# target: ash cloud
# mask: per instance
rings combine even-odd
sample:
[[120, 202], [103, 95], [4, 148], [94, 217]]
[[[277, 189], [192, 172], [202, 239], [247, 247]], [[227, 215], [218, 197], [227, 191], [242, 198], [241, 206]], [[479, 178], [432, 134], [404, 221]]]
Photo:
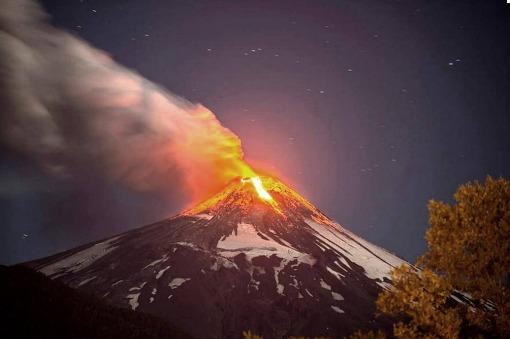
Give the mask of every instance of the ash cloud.
[[243, 164], [239, 138], [222, 126], [213, 114], [202, 106], [193, 104], [148, 81], [133, 71], [115, 63], [109, 55], [92, 47], [80, 39], [49, 25], [47, 16], [37, 3], [25, 0], [8, 0], [3, 2], [0, 17], [0, 101], [2, 105], [0, 120], [2, 142], [10, 147], [33, 157], [48, 171], [58, 176], [74, 178], [93, 173], [106, 176], [138, 190], [170, 190], [177, 185], [184, 186], [196, 198], [221, 186], [228, 179], [221, 172], [231, 172], [230, 176], [238, 175]]

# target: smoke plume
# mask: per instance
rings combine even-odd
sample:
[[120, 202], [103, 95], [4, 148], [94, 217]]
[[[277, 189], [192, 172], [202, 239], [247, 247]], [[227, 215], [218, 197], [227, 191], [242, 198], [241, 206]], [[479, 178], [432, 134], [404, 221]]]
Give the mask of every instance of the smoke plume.
[[186, 187], [196, 201], [217, 190], [233, 177], [252, 174], [250, 167], [244, 162], [239, 138], [219, 122], [212, 112], [200, 105], [191, 103], [150, 82], [135, 72], [116, 63], [110, 56], [72, 35], [49, 25], [46, 14], [37, 3], [27, 0], [4, 0], [0, 14], [0, 129], [2, 143], [37, 160], [46, 170], [60, 177], [74, 178], [92, 174], [109, 178], [139, 190], [170, 190], [177, 185]]

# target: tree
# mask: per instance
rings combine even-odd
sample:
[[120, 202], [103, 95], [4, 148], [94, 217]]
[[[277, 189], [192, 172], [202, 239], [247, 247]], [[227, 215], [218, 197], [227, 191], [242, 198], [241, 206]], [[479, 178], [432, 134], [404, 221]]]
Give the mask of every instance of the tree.
[[394, 335], [398, 338], [458, 338], [462, 322], [462, 316], [457, 308], [448, 306], [447, 301], [452, 292], [452, 286], [446, 281], [427, 268], [418, 273], [416, 269], [408, 266], [402, 266], [395, 269], [392, 273], [393, 290], [381, 293], [377, 301], [377, 307], [382, 312], [403, 319], [394, 325]]
[[[510, 337], [510, 181], [503, 179], [493, 179], [489, 176], [483, 184], [473, 182], [460, 186], [454, 196], [456, 203], [451, 205], [443, 202], [431, 201], [428, 206], [430, 227], [426, 234], [428, 250], [417, 262], [417, 268], [406, 266], [398, 267], [392, 272], [393, 280], [393, 288], [380, 294], [377, 303], [378, 309], [384, 313], [396, 316], [399, 320], [394, 326], [394, 335], [398, 338], [452, 338], [482, 336]], [[455, 293], [466, 296], [465, 302], [455, 302], [453, 297]]]
[[253, 333], [249, 330], [247, 331], [243, 331], [242, 336], [243, 334], [243, 339], [263, 339], [263, 337]]
[[430, 249], [421, 259], [421, 264], [435, 271], [457, 290], [468, 292], [472, 299], [480, 306], [477, 311], [467, 312], [468, 320], [476, 326], [504, 335], [510, 335], [510, 181], [503, 179], [493, 179], [488, 177], [483, 185], [477, 182], [462, 185], [455, 194], [456, 206], [434, 201], [429, 202], [429, 221], [431, 228], [427, 231], [426, 238]]

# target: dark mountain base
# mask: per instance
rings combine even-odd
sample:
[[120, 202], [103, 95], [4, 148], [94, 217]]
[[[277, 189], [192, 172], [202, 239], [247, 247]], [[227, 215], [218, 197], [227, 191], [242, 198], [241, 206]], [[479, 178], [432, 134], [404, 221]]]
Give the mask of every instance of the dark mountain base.
[[58, 281], [53, 281], [42, 274], [27, 268], [18, 266], [10, 267], [0, 266], [0, 286], [3, 315], [1, 329], [3, 338], [74, 338], [78, 339], [105, 338], [121, 338], [125, 339], [146, 338], [191, 338], [187, 335], [168, 325], [168, 323], [153, 316], [111, 306], [89, 295], [71, 288]]

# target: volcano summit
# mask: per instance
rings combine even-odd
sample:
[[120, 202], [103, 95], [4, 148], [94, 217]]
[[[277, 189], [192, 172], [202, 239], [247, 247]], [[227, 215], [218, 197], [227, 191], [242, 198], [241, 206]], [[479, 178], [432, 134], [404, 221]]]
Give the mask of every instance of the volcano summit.
[[175, 217], [30, 263], [37, 270], [72, 287], [92, 293], [112, 304], [158, 315], [198, 338], [239, 338], [243, 330], [250, 330], [267, 338], [279, 338], [292, 335], [342, 337], [360, 329], [387, 328], [389, 323], [382, 317], [374, 317], [376, 295], [389, 284], [389, 270], [405, 262], [392, 254], [360, 238], [331, 220], [304, 198], [281, 182], [269, 177], [235, 179], [220, 193]]

